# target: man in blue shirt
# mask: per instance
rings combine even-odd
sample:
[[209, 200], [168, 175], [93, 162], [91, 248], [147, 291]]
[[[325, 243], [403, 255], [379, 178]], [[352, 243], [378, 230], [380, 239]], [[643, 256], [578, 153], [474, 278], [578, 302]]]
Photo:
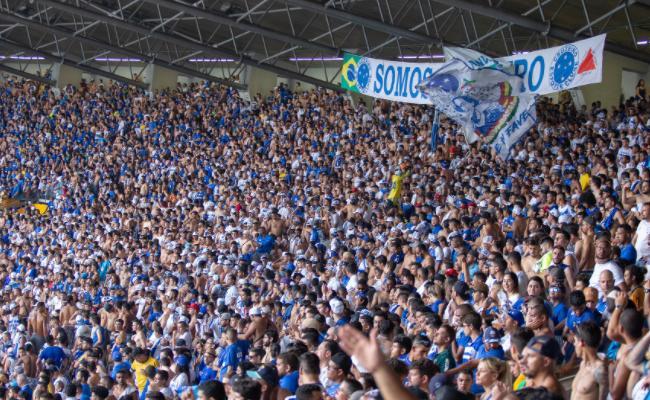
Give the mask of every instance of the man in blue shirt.
[[218, 372], [213, 368], [213, 364], [217, 356], [211, 351], [204, 354], [204, 358], [203, 365], [199, 372], [199, 384], [201, 384], [208, 381], [217, 379]]
[[408, 366], [410, 365], [410, 361], [408, 356], [412, 348], [413, 341], [406, 335], [397, 335], [393, 340], [390, 354], [391, 358], [396, 358], [403, 362]]
[[483, 336], [481, 330], [482, 318], [477, 312], [470, 312], [462, 318], [462, 325], [464, 336], [457, 341], [458, 346], [463, 348], [461, 364], [463, 364], [475, 358], [476, 354], [483, 345]]
[[551, 303], [552, 307], [552, 314], [551, 318], [555, 327], [556, 333], [561, 334], [563, 328], [568, 314], [569, 313], [569, 309], [565, 303], [564, 286], [558, 285], [554, 285], [549, 288], [549, 299]]
[[39, 355], [38, 359], [41, 364], [41, 368], [44, 368], [45, 364], [49, 363], [54, 365], [60, 369], [62, 368], [63, 364], [68, 358], [68, 357], [62, 348], [58, 345], [60, 341], [55, 344], [54, 339], [50, 334], [46, 340], [48, 346], [43, 349]]
[[624, 224], [617, 227], [614, 239], [614, 241], [618, 246], [620, 250], [620, 254], [619, 259], [621, 264], [625, 265], [634, 264], [637, 258], [637, 254], [636, 250], [634, 246], [631, 242], [632, 228], [628, 224]]
[[298, 382], [299, 374], [298, 370], [299, 364], [299, 359], [294, 353], [283, 353], [278, 356], [276, 366], [280, 377], [279, 384], [280, 388], [285, 389], [293, 395], [298, 387]]
[[328, 368], [327, 377], [330, 384], [325, 388], [328, 396], [332, 398], [336, 397], [338, 389], [343, 381], [350, 373], [352, 362], [350, 357], [346, 354], [342, 352], [339, 352], [332, 357], [328, 364]]
[[579, 290], [574, 290], [569, 297], [569, 302], [571, 309], [567, 317], [566, 321], [565, 334], [569, 332], [575, 332], [576, 326], [587, 321], [592, 321], [597, 324], [599, 323], [595, 314], [590, 309], [586, 307], [586, 301], [584, 293]]
[[231, 328], [226, 331], [226, 341], [228, 344], [226, 348], [221, 352], [218, 365], [220, 369], [219, 374], [221, 380], [232, 375], [235, 371], [238, 365], [244, 358], [243, 352], [237, 344], [237, 330]]

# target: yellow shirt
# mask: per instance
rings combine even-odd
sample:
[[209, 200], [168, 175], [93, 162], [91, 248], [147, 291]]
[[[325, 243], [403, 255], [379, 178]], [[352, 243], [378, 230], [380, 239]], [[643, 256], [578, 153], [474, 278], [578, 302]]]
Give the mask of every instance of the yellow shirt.
[[157, 360], [151, 357], [147, 361], [143, 363], [141, 363], [136, 360], [132, 361], [132, 369], [135, 373], [136, 386], [137, 386], [139, 392], [142, 392], [146, 384], [147, 378], [144, 372], [148, 366], [153, 366], [157, 368], [159, 365]]
[[644, 289], [641, 287], [637, 287], [637, 288], [631, 291], [629, 295], [629, 299], [634, 303], [637, 309], [637, 310], [642, 311], [643, 309], [644, 300], [645, 294]]
[[581, 187], [582, 190], [584, 191], [588, 186], [590, 182], [590, 175], [587, 173], [583, 173], [582, 175], [581, 173], [579, 180]]

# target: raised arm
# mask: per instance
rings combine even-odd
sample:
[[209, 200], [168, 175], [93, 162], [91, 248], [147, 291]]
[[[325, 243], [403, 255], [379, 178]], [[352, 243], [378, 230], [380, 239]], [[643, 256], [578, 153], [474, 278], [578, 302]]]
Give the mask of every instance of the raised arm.
[[340, 329], [339, 335], [340, 344], [345, 352], [356, 359], [362, 367], [371, 373], [384, 399], [389, 400], [416, 400], [414, 396], [405, 388], [397, 375], [391, 369], [386, 362], [383, 354], [377, 341], [377, 332], [376, 328], [372, 330], [369, 338], [365, 336], [359, 331], [348, 325]]
[[614, 341], [621, 342], [624, 340], [618, 331], [619, 319], [622, 311], [627, 303], [627, 293], [621, 291], [617, 295], [615, 299], [615, 308], [612, 314], [608, 325], [606, 334], [609, 339]]
[[635, 371], [639, 373], [643, 373], [643, 363], [645, 359], [645, 355], [650, 345], [650, 331], [644, 335], [627, 354], [624, 360], [625, 364], [630, 370]]

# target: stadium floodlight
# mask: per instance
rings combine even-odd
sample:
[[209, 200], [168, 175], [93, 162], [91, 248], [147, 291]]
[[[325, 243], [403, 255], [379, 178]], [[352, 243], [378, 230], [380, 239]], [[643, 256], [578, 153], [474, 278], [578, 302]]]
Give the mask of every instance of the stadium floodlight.
[[231, 62], [235, 62], [235, 59], [231, 58], [192, 58], [187, 61], [194, 63], [220, 63]]
[[397, 56], [397, 59], [406, 60], [417, 60], [438, 59], [443, 59], [445, 58], [444, 54], [433, 54], [429, 55], [403, 55]]
[[143, 60], [139, 58], [124, 58], [104, 57], [99, 57], [94, 60], [101, 62], [143, 62]]
[[5, 60], [3, 59], [18, 60], [25, 60], [32, 61], [45, 60], [45, 57], [37, 56], [17, 56], [14, 55], [10, 56], [0, 56], [0, 59]]
[[303, 62], [322, 61], [341, 61], [344, 59], [341, 57], [292, 57], [288, 60], [294, 62]]

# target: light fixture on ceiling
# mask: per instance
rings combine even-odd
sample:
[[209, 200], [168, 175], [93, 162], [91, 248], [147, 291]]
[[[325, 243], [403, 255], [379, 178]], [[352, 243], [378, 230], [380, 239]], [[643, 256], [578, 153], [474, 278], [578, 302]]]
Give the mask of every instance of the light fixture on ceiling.
[[341, 61], [344, 59], [341, 57], [291, 57], [288, 61], [295, 62], [299, 62], [303, 61], [307, 62], [318, 61]]
[[404, 60], [417, 60], [438, 59], [443, 59], [445, 58], [444, 54], [432, 54], [428, 55], [403, 55], [397, 56], [397, 59]]
[[104, 62], [141, 62], [144, 60], [137, 58], [126, 58], [106, 57], [99, 57], [95, 59], [95, 61]]
[[228, 13], [232, 7], [232, 3], [228, 1], [224, 1], [219, 8], [219, 10], [223, 13]]
[[234, 62], [235, 60], [236, 59], [228, 58], [192, 58], [187, 61], [194, 63], [215, 63]]

